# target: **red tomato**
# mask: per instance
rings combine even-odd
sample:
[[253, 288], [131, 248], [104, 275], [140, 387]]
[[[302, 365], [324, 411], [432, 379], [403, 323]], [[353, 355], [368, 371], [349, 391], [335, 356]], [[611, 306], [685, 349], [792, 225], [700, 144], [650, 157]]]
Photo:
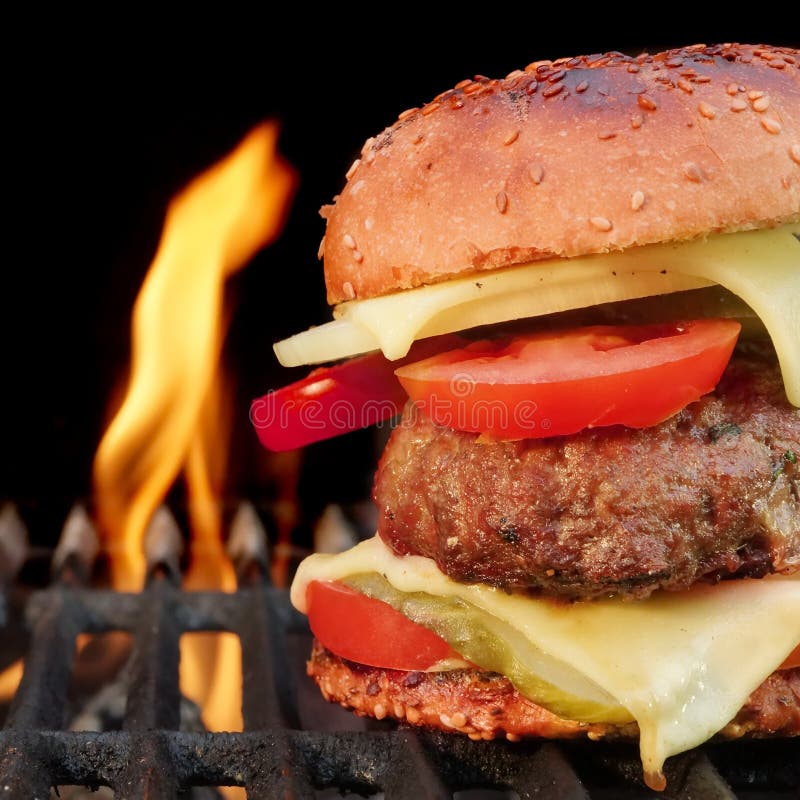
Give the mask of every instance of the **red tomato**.
[[778, 670], [782, 670], [796, 668], [800, 667], [800, 644], [784, 661], [778, 668]]
[[389, 419], [400, 413], [407, 399], [406, 393], [393, 373], [398, 366], [455, 347], [463, 342], [459, 337], [447, 335], [422, 340], [414, 344], [406, 357], [398, 361], [389, 361], [379, 352], [349, 360], [335, 366], [316, 369], [304, 379], [267, 394], [251, 403], [250, 419], [263, 446], [272, 451], [290, 450], [333, 437]]
[[425, 670], [443, 659], [460, 658], [445, 641], [428, 629], [413, 622], [384, 602], [367, 596], [338, 582], [311, 581], [307, 589], [307, 611], [310, 627], [316, 638], [330, 651], [343, 658], [370, 666], [403, 670]]
[[403, 386], [420, 408], [438, 424], [461, 430], [482, 433], [497, 439], [537, 438], [574, 433], [590, 427], [620, 424], [637, 428], [651, 426], [665, 420], [715, 387], [730, 357], [741, 327], [737, 321], [722, 319], [703, 320], [644, 326], [597, 326], [483, 341], [405, 366], [395, 371]]

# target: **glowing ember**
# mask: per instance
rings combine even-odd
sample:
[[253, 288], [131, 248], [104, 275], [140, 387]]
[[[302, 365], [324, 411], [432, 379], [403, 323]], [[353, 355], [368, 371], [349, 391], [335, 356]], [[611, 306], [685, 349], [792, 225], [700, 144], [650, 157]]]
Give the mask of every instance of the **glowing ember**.
[[23, 661], [20, 659], [10, 665], [0, 673], [0, 703], [8, 702], [15, 694], [22, 677], [23, 669]]

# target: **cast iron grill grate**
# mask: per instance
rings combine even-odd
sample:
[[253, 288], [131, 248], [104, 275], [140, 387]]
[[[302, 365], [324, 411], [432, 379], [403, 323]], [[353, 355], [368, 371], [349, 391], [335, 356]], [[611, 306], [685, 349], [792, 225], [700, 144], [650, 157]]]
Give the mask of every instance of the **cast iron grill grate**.
[[[455, 792], [481, 787], [511, 790], [521, 798], [619, 800], [656, 797], [704, 800], [775, 800], [798, 797], [800, 771], [796, 741], [756, 741], [707, 746], [668, 761], [668, 791], [660, 796], [640, 784], [640, 768], [635, 747], [586, 742], [544, 743], [473, 742], [465, 737], [420, 732], [410, 727], [363, 721], [325, 702], [303, 672], [303, 660], [311, 642], [304, 619], [290, 607], [286, 593], [269, 585], [262, 548], [257, 546], [238, 558], [239, 588], [234, 594], [182, 591], [175, 552], [151, 555], [146, 590], [134, 595], [84, 587], [79, 577], [87, 571], [75, 554], [66, 554], [51, 586], [32, 595], [26, 611], [32, 637], [24, 674], [0, 738], [0, 800], [47, 799], [53, 785], [111, 786], [118, 798], [158, 800], [189, 796], [190, 786], [244, 785], [248, 798], [313, 798], [326, 787], [369, 795], [381, 792], [391, 800], [452, 797]], [[241, 637], [244, 729], [242, 733], [190, 733], [179, 731], [179, 636], [196, 631], [229, 631]], [[123, 730], [100, 733], [64, 731], [65, 706], [76, 636], [96, 632], [129, 631], [134, 638]]]

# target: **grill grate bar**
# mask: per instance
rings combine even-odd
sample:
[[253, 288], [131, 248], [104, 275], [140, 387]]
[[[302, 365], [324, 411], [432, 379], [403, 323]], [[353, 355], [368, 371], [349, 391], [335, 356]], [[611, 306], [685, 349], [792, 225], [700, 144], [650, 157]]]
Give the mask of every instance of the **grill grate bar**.
[[680, 790], [676, 796], [676, 800], [692, 800], [692, 798], [702, 798], [706, 800], [736, 800], [736, 796], [728, 785], [722, 778], [706, 755], [702, 753], [691, 754], [689, 767]]
[[22, 680], [11, 707], [6, 728], [19, 730], [58, 729], [63, 723], [63, 715], [77, 635], [86, 627], [86, 620], [83, 607], [68, 587], [59, 587], [52, 592], [49, 606], [35, 624], [29, 653]]
[[589, 800], [590, 797], [575, 771], [560, 749], [554, 745], [546, 744], [541, 747], [533, 758], [521, 761], [520, 768], [512, 783], [512, 787], [518, 791], [522, 800], [534, 797], [538, 800]]
[[402, 731], [396, 738], [396, 745], [388, 762], [386, 771], [382, 777], [381, 784], [387, 800], [425, 800], [446, 797], [448, 793], [429, 757], [425, 753], [419, 738], [411, 731]]
[[[237, 631], [242, 644], [243, 706], [244, 729], [248, 731], [289, 727], [298, 729], [296, 690], [286, 658], [286, 648], [280, 637], [282, 627], [276, 616], [274, 604], [270, 602], [266, 588], [259, 583], [250, 588], [243, 600]], [[265, 653], [271, 653], [273, 658], [264, 658]]]
[[180, 630], [173, 600], [175, 590], [164, 577], [158, 576], [152, 579], [146, 591], [142, 616], [135, 633], [135, 646], [132, 658], [131, 678], [126, 707], [124, 726], [129, 731], [142, 731], [156, 729], [177, 730], [180, 722], [179, 656], [179, 644]]
[[[365, 722], [326, 703], [307, 683], [300, 666], [311, 643], [305, 620], [291, 608], [286, 593], [269, 586], [263, 559], [238, 562], [240, 587], [235, 593], [181, 591], [174, 552], [166, 559], [151, 561], [149, 582], [139, 595], [75, 587], [84, 572], [66, 557], [57, 583], [31, 596], [25, 613], [33, 634], [24, 674], [0, 739], [0, 800], [47, 797], [51, 785], [111, 786], [121, 798], [163, 800], [186, 796], [189, 787], [238, 785], [246, 787], [249, 800], [288, 797], [313, 800], [316, 789], [385, 794], [387, 800], [451, 797], [454, 791], [479, 788], [514, 790], [522, 800], [640, 800], [659, 797], [665, 800], [745, 800], [779, 800], [796, 796], [800, 781], [797, 742], [744, 742], [711, 746], [668, 760], [668, 789], [661, 796], [646, 789], [641, 782], [641, 767], [635, 746], [581, 741], [555, 743], [484, 741], [373, 721]], [[190, 733], [180, 731], [179, 642], [183, 632], [226, 631], [239, 635], [242, 647], [244, 733]], [[123, 730], [102, 733], [61, 731], [76, 637], [82, 632], [97, 633], [118, 630], [133, 633], [133, 649], [126, 671], [128, 694]]]

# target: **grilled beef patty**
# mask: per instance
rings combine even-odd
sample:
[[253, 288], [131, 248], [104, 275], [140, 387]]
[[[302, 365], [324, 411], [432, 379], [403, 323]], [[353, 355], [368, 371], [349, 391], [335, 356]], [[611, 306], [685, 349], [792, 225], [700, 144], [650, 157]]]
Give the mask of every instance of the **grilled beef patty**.
[[379, 535], [397, 553], [433, 557], [442, 571], [459, 582], [479, 582], [567, 598], [594, 598], [615, 594], [643, 598], [659, 588], [681, 590], [700, 580], [712, 581], [735, 576], [755, 576], [800, 569], [800, 411], [788, 404], [774, 352], [763, 344], [737, 350], [716, 390], [658, 426], [637, 430], [619, 426], [587, 430], [573, 436], [511, 442], [485, 442], [475, 435], [437, 426], [409, 404], [401, 424], [392, 434], [376, 475], [374, 495], [379, 511]]

